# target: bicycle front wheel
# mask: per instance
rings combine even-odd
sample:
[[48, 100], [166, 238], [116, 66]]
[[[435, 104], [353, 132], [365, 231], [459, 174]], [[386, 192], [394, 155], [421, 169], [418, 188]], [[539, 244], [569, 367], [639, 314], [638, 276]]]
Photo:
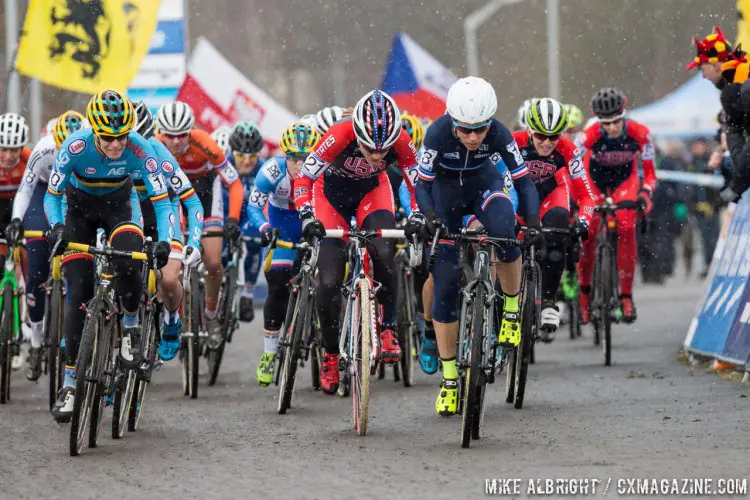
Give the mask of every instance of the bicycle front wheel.
[[409, 274], [407, 275], [402, 275], [402, 298], [401, 302], [398, 333], [401, 350], [402, 353], [400, 363], [402, 379], [405, 387], [409, 387], [413, 385], [414, 367], [414, 357], [412, 351], [414, 347], [413, 340], [416, 334], [416, 308], [413, 283], [413, 276]]
[[527, 380], [528, 369], [531, 359], [535, 334], [537, 326], [537, 296], [539, 292], [538, 275], [532, 262], [522, 286], [522, 311], [521, 340], [520, 344], [516, 349], [515, 372], [515, 387], [514, 406], [517, 410], [522, 408], [524, 399]]
[[63, 323], [63, 289], [61, 280], [53, 280], [49, 297], [46, 305], [45, 326], [45, 345], [47, 349], [47, 362], [49, 378], [48, 383], [48, 395], [49, 409], [51, 411], [61, 388], [64, 375], [64, 357], [60, 347], [63, 335], [63, 331], [62, 327]]
[[221, 303], [219, 308], [221, 320], [221, 331], [222, 339], [220, 345], [215, 349], [209, 350], [208, 354], [209, 374], [208, 386], [214, 386], [217, 380], [228, 338], [231, 333], [234, 326], [234, 316], [235, 312], [233, 306], [235, 302], [234, 298], [238, 291], [236, 286], [237, 280], [237, 268], [233, 268], [228, 271], [222, 286], [221, 295]]
[[483, 397], [482, 391], [483, 379], [482, 367], [483, 355], [482, 351], [483, 335], [486, 317], [485, 301], [486, 291], [481, 283], [475, 287], [472, 308], [471, 330], [469, 334], [469, 354], [468, 365], [464, 379], [463, 395], [462, 429], [461, 444], [462, 448], [469, 448], [473, 433], [478, 437]]
[[277, 410], [279, 414], [284, 414], [291, 405], [297, 369], [300, 357], [301, 345], [301, 340], [304, 336], [304, 330], [309, 320], [309, 299], [307, 291], [306, 278], [303, 278], [303, 283], [297, 293], [289, 298], [297, 303], [291, 311], [291, 315], [285, 322], [286, 333], [282, 339], [284, 348], [283, 363], [280, 374], [279, 387], [279, 400]]
[[7, 284], [3, 290], [2, 299], [2, 307], [0, 310], [2, 317], [0, 321], [0, 404], [6, 404], [10, 399], [10, 382], [12, 369], [13, 347], [13, 330], [14, 326], [13, 303], [13, 291], [11, 285]]
[[611, 366], [611, 341], [612, 319], [615, 307], [614, 303], [615, 283], [615, 276], [616, 270], [613, 270], [614, 264], [610, 249], [606, 247], [602, 247], [600, 256], [601, 282], [600, 294], [601, 300], [600, 306], [601, 332], [601, 344], [604, 356], [604, 366]]
[[96, 312], [86, 319], [77, 358], [76, 383], [75, 398], [70, 431], [69, 451], [71, 456], [78, 456], [83, 449], [85, 437], [88, 433], [95, 404], [98, 398], [97, 363], [99, 354], [100, 310]]
[[366, 435], [368, 427], [369, 394], [371, 369], [371, 335], [375, 322], [375, 307], [370, 297], [371, 289], [369, 281], [362, 278], [359, 282], [359, 321], [353, 324], [353, 328], [357, 330], [352, 333], [353, 344], [351, 348], [354, 358], [354, 372], [351, 383], [352, 389], [354, 422], [358, 435], [362, 436]]

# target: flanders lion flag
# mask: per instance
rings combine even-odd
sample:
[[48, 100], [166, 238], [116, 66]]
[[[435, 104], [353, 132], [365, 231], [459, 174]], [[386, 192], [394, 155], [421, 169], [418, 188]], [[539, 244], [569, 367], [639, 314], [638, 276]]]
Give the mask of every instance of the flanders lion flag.
[[151, 36], [156, 24], [160, 2], [156, 0], [30, 0], [16, 61], [16, 68], [21, 73], [58, 87], [85, 93], [93, 93], [105, 88], [125, 89], [137, 73], [143, 58], [148, 50]]

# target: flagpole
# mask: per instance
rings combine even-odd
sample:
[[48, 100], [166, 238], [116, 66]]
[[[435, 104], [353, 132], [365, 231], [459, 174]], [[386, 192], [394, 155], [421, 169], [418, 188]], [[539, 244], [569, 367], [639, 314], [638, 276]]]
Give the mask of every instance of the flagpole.
[[548, 71], [548, 88], [549, 96], [555, 99], [559, 100], [561, 91], [560, 84], [560, 64], [559, 41], [559, 0], [547, 0], [547, 17]]
[[464, 20], [464, 27], [466, 60], [467, 74], [471, 76], [480, 76], [479, 64], [479, 60], [476, 34], [479, 27], [504, 6], [518, 3], [523, 0], [491, 0], [478, 9], [470, 13]]
[[19, 113], [21, 106], [20, 97], [19, 75], [15, 70], [15, 60], [17, 51], [19, 27], [18, 26], [18, 7], [17, 0], [5, 0], [5, 27], [6, 41], [5, 48], [6, 66], [8, 74], [4, 109], [9, 112]]

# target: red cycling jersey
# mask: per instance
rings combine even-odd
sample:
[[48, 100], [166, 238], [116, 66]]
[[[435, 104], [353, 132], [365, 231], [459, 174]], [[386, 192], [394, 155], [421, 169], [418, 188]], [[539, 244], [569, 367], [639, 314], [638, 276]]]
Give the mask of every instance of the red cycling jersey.
[[[325, 192], [347, 194], [357, 197], [355, 191], [363, 196], [376, 188], [383, 180], [387, 181], [386, 167], [396, 161], [411, 195], [412, 210], [416, 209], [416, 199], [413, 182], [407, 172], [417, 164], [415, 148], [408, 134], [403, 130], [392, 147], [381, 161], [376, 165], [368, 164], [360, 151], [350, 118], [333, 125], [320, 140], [316, 148], [308, 157], [302, 169], [300, 177], [295, 181], [294, 188], [295, 205], [302, 211], [311, 209], [313, 197], [313, 183], [324, 174]], [[390, 199], [391, 211], [393, 205], [392, 194], [389, 187]], [[385, 197], [386, 189], [380, 190]]]
[[524, 131], [512, 133], [538, 192], [541, 205], [540, 215], [543, 217], [548, 210], [555, 207], [561, 207], [570, 211], [569, 200], [571, 196], [580, 208], [580, 216], [590, 224], [593, 214], [593, 196], [592, 186], [587, 174], [582, 158], [577, 147], [568, 139], [561, 137], [552, 153], [548, 156], [540, 156], [533, 144], [529, 132]]

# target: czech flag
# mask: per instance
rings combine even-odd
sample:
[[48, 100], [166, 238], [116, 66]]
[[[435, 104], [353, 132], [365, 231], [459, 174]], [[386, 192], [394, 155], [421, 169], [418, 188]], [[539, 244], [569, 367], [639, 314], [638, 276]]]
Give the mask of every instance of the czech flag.
[[428, 52], [405, 33], [397, 33], [394, 39], [381, 89], [388, 93], [395, 99], [402, 112], [407, 111], [422, 118], [429, 118], [433, 120], [445, 113], [445, 102], [449, 88], [456, 81], [456, 77], [444, 66]]

